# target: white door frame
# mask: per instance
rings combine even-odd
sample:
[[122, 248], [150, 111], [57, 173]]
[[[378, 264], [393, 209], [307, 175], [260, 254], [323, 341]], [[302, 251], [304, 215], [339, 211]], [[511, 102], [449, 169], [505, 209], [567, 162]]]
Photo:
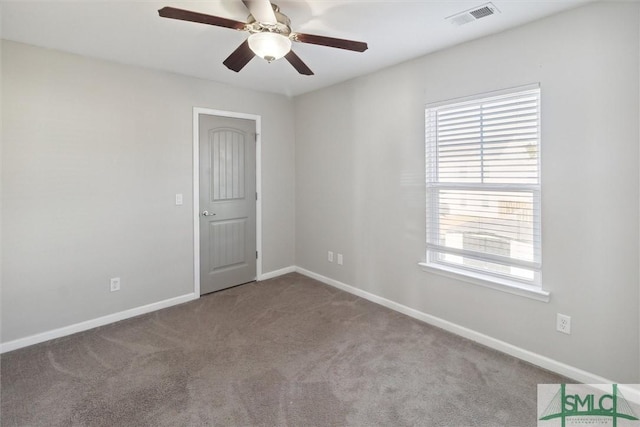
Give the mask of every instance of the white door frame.
[[193, 107], [193, 207], [194, 251], [194, 293], [196, 298], [200, 298], [200, 235], [199, 216], [200, 212], [199, 199], [200, 190], [199, 177], [199, 119], [200, 115], [210, 115], [222, 117], [246, 119], [255, 121], [256, 145], [256, 191], [257, 195], [256, 206], [256, 249], [258, 252], [258, 256], [256, 260], [256, 280], [260, 280], [262, 276], [262, 214], [261, 165], [261, 116], [257, 115], [197, 107]]

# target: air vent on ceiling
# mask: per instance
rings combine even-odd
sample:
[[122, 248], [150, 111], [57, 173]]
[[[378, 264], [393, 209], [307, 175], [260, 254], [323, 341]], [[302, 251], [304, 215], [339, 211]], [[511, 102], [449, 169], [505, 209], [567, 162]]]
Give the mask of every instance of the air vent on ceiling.
[[463, 12], [444, 18], [453, 24], [459, 26], [489, 16], [496, 14], [501, 12], [491, 3], [488, 3], [481, 6], [467, 10]]

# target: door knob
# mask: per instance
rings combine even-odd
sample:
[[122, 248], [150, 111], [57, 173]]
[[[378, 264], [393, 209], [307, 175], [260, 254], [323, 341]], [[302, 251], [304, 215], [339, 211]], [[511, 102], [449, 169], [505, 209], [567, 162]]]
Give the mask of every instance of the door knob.
[[213, 216], [217, 215], [214, 213], [210, 213], [206, 210], [202, 212], [202, 215], [206, 217], [207, 216]]

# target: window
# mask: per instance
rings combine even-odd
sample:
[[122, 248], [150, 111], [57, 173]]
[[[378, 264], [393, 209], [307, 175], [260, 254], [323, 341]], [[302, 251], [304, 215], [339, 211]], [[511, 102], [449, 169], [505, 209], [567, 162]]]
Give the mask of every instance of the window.
[[537, 85], [426, 106], [426, 175], [427, 209], [426, 267], [432, 268], [500, 285], [530, 290], [541, 289], [540, 162], [540, 90]]

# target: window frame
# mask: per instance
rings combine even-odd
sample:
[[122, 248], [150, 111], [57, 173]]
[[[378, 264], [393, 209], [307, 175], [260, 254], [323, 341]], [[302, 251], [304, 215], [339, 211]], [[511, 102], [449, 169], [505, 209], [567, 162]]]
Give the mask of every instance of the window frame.
[[[418, 264], [423, 270], [506, 292], [548, 302], [551, 294], [542, 288], [541, 267], [542, 256], [541, 203], [541, 138], [541, 94], [539, 83], [491, 92], [487, 92], [466, 97], [433, 103], [425, 104], [425, 184], [426, 204], [425, 209], [426, 221], [425, 250], [425, 261]], [[429, 135], [428, 117], [430, 110], [435, 110], [439, 108], [486, 103], [503, 97], [521, 94], [533, 93], [537, 91], [537, 183], [515, 183], [501, 184], [446, 182], [440, 182], [434, 174], [437, 169], [439, 158], [435, 156], [429, 156], [430, 144], [438, 143], [435, 135]], [[533, 274], [533, 280], [521, 279], [495, 272], [480, 271], [457, 263], [453, 264], [437, 258], [444, 253], [456, 255], [456, 249], [432, 243], [439, 241], [440, 225], [439, 192], [432, 189], [483, 191], [513, 191], [531, 194], [533, 206], [532, 234], [539, 237], [534, 243], [534, 251], [537, 255], [532, 262], [476, 252], [473, 256], [462, 248], [457, 255], [463, 255], [468, 259], [476, 257], [483, 262], [498, 261], [502, 264], [517, 267], [521, 266], [531, 270]]]

